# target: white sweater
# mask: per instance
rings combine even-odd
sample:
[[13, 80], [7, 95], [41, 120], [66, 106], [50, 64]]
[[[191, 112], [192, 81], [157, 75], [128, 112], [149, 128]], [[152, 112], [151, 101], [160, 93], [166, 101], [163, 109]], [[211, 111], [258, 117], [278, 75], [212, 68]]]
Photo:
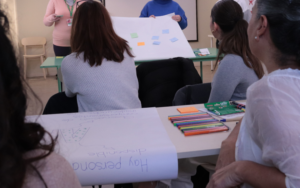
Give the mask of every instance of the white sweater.
[[138, 97], [138, 92], [139, 86], [136, 74], [136, 70], [133, 58], [131, 57], [125, 52], [123, 62], [120, 63], [111, 61], [103, 60], [101, 66], [95, 66], [91, 67], [88, 62], [84, 62], [82, 52], [76, 59], [76, 54], [72, 53], [63, 60], [61, 68], [64, 82], [66, 95], [70, 97], [77, 95], [77, 99], [79, 112], [98, 111], [110, 110], [127, 109], [141, 108], [141, 103]]

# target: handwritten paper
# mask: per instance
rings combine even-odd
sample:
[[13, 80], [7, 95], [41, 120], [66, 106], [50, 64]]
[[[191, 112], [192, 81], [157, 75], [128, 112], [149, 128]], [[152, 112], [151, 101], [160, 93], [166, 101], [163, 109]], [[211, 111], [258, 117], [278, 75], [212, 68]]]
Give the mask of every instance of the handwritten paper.
[[208, 49], [206, 48], [202, 49], [199, 49], [200, 53], [200, 54], [205, 55], [209, 55], [210, 53]]
[[138, 38], [138, 34], [136, 33], [131, 33], [131, 38]]
[[175, 42], [179, 40], [176, 38], [172, 38], [171, 40], [170, 38], [171, 42]]
[[169, 29], [166, 29], [161, 32], [164, 34], [169, 34]]
[[72, 114], [48, 115], [38, 117], [32, 116], [26, 117], [26, 121], [35, 121], [37, 117], [39, 123], [49, 132], [55, 137], [58, 135], [58, 143], [55, 150], [68, 160], [81, 182], [82, 186], [137, 182], [153, 181], [164, 179], [173, 179], [177, 177], [178, 168], [176, 151], [174, 146], [171, 142], [163, 126], [159, 116], [155, 108], [149, 108], [147, 109], [139, 109], [112, 111], [93, 112]]
[[159, 36], [154, 36], [153, 35], [152, 40], [159, 40]]
[[157, 41], [154, 41], [153, 44], [156, 45], [160, 45], [161, 42]]
[[140, 42], [136, 45], [141, 46], [145, 46], [145, 42]]
[[[146, 61], [162, 59], [167, 59], [177, 57], [181, 57], [190, 58], [195, 57], [195, 55], [183, 32], [176, 21], [173, 20], [171, 16], [160, 16], [162, 17], [150, 18], [145, 18], [123, 17], [112, 17], [113, 26], [116, 33], [121, 37], [127, 41], [129, 46], [133, 47], [134, 59], [136, 61]], [[132, 38], [130, 33], [137, 33], [139, 38]], [[145, 46], [137, 46], [137, 42], [145, 42]], [[175, 37], [179, 40], [172, 43], [169, 39]], [[152, 43], [156, 41], [162, 42], [158, 45]], [[163, 29], [164, 31], [165, 34], [163, 34]], [[169, 35], [172, 34], [172, 36]]]

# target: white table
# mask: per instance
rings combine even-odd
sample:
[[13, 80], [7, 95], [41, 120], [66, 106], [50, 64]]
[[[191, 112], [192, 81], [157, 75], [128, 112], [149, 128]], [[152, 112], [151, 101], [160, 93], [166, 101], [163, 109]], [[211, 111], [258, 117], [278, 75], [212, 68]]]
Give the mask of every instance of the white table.
[[[174, 107], [157, 108], [159, 114], [165, 128], [172, 142], [176, 147], [178, 159], [186, 158], [199, 157], [209, 156], [214, 155], [218, 155], [220, 150], [222, 141], [226, 139], [229, 135], [235, 126], [237, 122], [227, 122], [226, 125], [231, 129], [227, 132], [224, 132], [207, 134], [191, 136], [185, 136], [168, 120], [168, 116], [172, 115], [181, 114], [177, 110], [178, 106]], [[203, 104], [199, 105], [189, 105], [194, 107], [198, 108], [204, 108]]]

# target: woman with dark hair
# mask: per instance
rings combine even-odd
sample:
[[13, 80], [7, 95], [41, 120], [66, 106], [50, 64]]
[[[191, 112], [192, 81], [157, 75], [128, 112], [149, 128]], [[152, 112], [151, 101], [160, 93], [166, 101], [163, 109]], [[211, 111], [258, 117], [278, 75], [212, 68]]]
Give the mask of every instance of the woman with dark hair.
[[66, 88], [65, 90], [67, 97], [72, 97], [77, 96], [77, 100], [79, 112], [93, 111], [127, 109], [141, 108], [141, 104], [138, 95], [138, 83], [133, 56], [127, 42], [115, 33], [109, 13], [101, 3], [96, 1], [88, 0], [78, 4], [77, 12], [74, 16], [71, 35], [71, 47], [73, 53], [65, 58], [62, 63], [62, 72], [64, 81]]
[[[12, 44], [8, 37], [9, 27], [9, 23], [7, 18], [4, 13], [0, 10], [0, 86], [0, 188], [17, 188], [46, 187], [50, 188], [65, 187], [81, 187], [77, 178], [70, 164], [61, 156], [53, 152], [55, 144], [55, 142], [51, 136], [40, 124], [25, 122], [25, 116], [27, 104], [25, 89], [22, 84], [20, 73]], [[44, 136], [50, 137], [50, 142], [45, 143]]]
[[215, 38], [221, 41], [218, 54], [217, 63], [223, 54], [224, 56], [220, 63], [212, 82], [212, 88], [208, 103], [209, 102], [216, 102], [232, 100], [245, 100], [247, 88], [263, 76], [263, 69], [261, 64], [257, 58], [251, 53], [248, 42], [247, 31], [248, 23], [243, 18], [243, 13], [242, 9], [238, 3], [232, 0], [224, 0], [215, 4], [211, 12], [211, 22], [210, 27]]
[[217, 170], [209, 183], [208, 188], [242, 187], [247, 188], [255, 187], [290, 188], [300, 187], [300, 123], [300, 43], [300, 0], [257, 0], [253, 10], [253, 16], [249, 24], [248, 32], [250, 47], [253, 54], [265, 64], [269, 74], [248, 88], [247, 94], [247, 110], [244, 118], [235, 128], [229, 137], [223, 142], [217, 165]]

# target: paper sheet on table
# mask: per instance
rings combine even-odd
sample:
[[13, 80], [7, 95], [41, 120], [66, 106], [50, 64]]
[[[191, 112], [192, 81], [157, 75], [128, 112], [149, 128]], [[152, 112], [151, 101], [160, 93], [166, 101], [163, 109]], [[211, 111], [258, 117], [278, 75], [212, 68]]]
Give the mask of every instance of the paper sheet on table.
[[210, 53], [208, 49], [206, 48], [202, 49], [199, 49], [200, 53], [204, 55], [209, 55]]
[[228, 115], [219, 116], [209, 111], [205, 108], [200, 108], [197, 110], [203, 111], [201, 112], [206, 112], [213, 116], [215, 118], [219, 120], [224, 119], [230, 119], [239, 118], [239, 117], [241, 118], [246, 114], [244, 113], [228, 114]]
[[[55, 137], [58, 133], [58, 142], [56, 150], [69, 161], [83, 186], [90, 185], [151, 181], [165, 179], [173, 179], [177, 177], [178, 168], [177, 155], [175, 147], [170, 140], [163, 126], [159, 116], [155, 108], [149, 108], [147, 109], [135, 109], [129, 110], [109, 111], [69, 114], [40, 116], [38, 122]], [[33, 121], [38, 117], [32, 116], [28, 116], [26, 121]]]
[[[177, 57], [181, 57], [190, 58], [195, 57], [195, 55], [185, 36], [178, 23], [172, 19], [173, 18], [170, 15], [164, 16], [153, 18], [140, 18], [118, 17], [112, 17], [112, 20], [115, 31], [119, 36], [128, 41], [129, 45], [132, 49], [133, 53], [135, 56], [135, 61], [151, 60], [166, 59]], [[154, 45], [152, 39], [153, 36], [159, 36], [160, 45]], [[137, 33], [138, 38], [132, 38], [130, 33]], [[138, 42], [145, 42], [145, 46], [138, 46]], [[163, 30], [169, 30], [169, 34], [163, 34]], [[170, 40], [177, 37], [178, 41], [174, 42]]]

